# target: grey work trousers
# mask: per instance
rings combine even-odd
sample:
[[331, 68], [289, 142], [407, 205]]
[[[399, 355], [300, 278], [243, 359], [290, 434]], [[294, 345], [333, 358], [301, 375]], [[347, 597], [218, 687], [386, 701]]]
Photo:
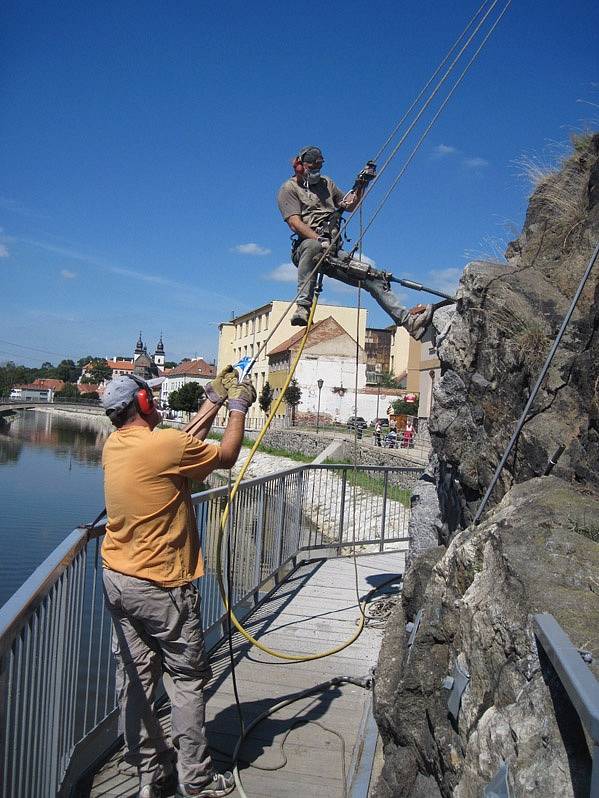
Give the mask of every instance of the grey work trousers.
[[[315, 273], [307, 283], [308, 278], [323, 252], [320, 242], [313, 239], [304, 239], [294, 251], [292, 257], [294, 263], [298, 269], [298, 296], [297, 304], [309, 308], [312, 302], [317, 277]], [[409, 317], [409, 313], [392, 290], [384, 288], [383, 281], [369, 278], [361, 281], [361, 285], [398, 326], [403, 326], [404, 321]], [[344, 270], [333, 266], [325, 260], [321, 266], [324, 274], [351, 286], [358, 286], [358, 281], [348, 276]], [[340, 250], [337, 255], [340, 259], [349, 258], [348, 254]]]
[[170, 676], [171, 684], [166, 684], [171, 704], [171, 739], [177, 753], [177, 767], [179, 782], [201, 786], [213, 770], [205, 733], [205, 707], [203, 687], [212, 675], [205, 650], [200, 610], [200, 595], [192, 583], [167, 590], [152, 582], [104, 569], [103, 575], [105, 600], [113, 621], [113, 650], [117, 665], [116, 683], [120, 712], [120, 732], [124, 734], [126, 749], [125, 760], [138, 768], [142, 784], [159, 778], [170, 768], [172, 753], [153, 710], [157, 686], [164, 672]]

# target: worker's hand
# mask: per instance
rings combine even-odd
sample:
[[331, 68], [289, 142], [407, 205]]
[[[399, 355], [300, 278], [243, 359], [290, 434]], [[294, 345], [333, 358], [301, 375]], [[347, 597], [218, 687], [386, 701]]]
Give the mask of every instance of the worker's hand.
[[205, 386], [205, 393], [207, 398], [215, 405], [222, 405], [228, 397], [228, 390], [229, 384], [233, 381], [237, 385], [237, 377], [232, 365], [229, 364], [217, 374], [215, 378]]
[[237, 383], [234, 387], [229, 390], [229, 397], [228, 406], [230, 411], [236, 410], [240, 412], [247, 413], [248, 409], [255, 401], [257, 397], [256, 391], [248, 375], [241, 383]]

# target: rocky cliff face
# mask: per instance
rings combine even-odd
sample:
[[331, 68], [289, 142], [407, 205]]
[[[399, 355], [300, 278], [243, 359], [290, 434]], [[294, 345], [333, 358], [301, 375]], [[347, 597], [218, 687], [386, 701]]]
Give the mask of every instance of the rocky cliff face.
[[[412, 519], [413, 561], [407, 575], [402, 605], [389, 624], [379, 666], [375, 709], [385, 747], [385, 767], [375, 793], [379, 798], [394, 796], [478, 796], [503, 765], [512, 795], [566, 796], [584, 794], [589, 772], [588, 750], [582, 731], [548, 665], [538, 653], [531, 625], [533, 613], [552, 612], [576, 645], [599, 654], [599, 263], [592, 273], [527, 420], [494, 491], [481, 525], [468, 527], [513, 431], [599, 237], [599, 135], [582, 137], [560, 171], [544, 176], [531, 199], [522, 235], [507, 248], [507, 264], [476, 262], [465, 269], [452, 322], [438, 321], [442, 377], [436, 389], [430, 430], [434, 453], [428, 473], [418, 488]], [[445, 675], [462, 672], [467, 683], [456, 718], [448, 714], [448, 692], [441, 686]], [[421, 611], [421, 622], [409, 651], [404, 627]], [[543, 477], [549, 459], [559, 444], [565, 449], [550, 477]]]

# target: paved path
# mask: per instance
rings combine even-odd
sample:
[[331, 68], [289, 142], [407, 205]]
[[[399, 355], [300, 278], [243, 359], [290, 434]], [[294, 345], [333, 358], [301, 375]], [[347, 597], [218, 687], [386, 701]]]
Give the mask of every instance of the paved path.
[[[358, 766], [365, 720], [368, 716], [371, 693], [357, 686], [347, 684], [296, 702], [260, 724], [243, 747], [241, 776], [248, 798], [298, 798], [305, 795], [333, 798], [343, 795], [343, 758], [348, 786]], [[252, 616], [248, 622], [249, 631], [269, 646], [296, 653], [308, 653], [325, 650], [350, 637], [354, 630], [359, 611], [356, 603], [354, 559], [343, 558], [312, 563], [299, 567]], [[234, 653], [243, 715], [246, 723], [276, 703], [338, 675], [365, 676], [376, 662], [382, 636], [382, 629], [368, 627], [352, 646], [329, 658], [303, 663], [288, 663], [272, 658], [249, 644], [238, 634], [234, 639]], [[237, 713], [234, 701], [227, 646], [223, 645], [213, 655], [214, 678], [207, 690], [208, 737], [214, 749], [217, 766], [222, 769], [231, 765], [226, 756], [232, 752], [239, 734]], [[397, 592], [404, 569], [404, 553], [394, 553], [357, 557], [358, 587], [361, 598], [393, 576], [398, 577], [376, 595], [383, 595], [384, 591]], [[119, 772], [120, 754], [116, 754], [96, 775], [90, 798], [126, 798], [135, 796], [136, 781], [130, 774]], [[287, 763], [278, 769], [261, 771], [282, 764], [281, 746], [285, 734], [295, 721], [302, 722], [290, 732], [284, 748]], [[323, 727], [305, 721], [318, 721]], [[345, 748], [343, 757], [341, 739]]]

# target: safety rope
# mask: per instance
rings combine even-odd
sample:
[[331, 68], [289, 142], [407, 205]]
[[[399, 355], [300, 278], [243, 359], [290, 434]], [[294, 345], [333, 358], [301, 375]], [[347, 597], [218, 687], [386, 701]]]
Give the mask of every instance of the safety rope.
[[457, 79], [419, 138], [387, 191], [379, 203], [369, 221], [364, 228], [362, 235], [367, 233], [401, 179], [418, 151], [453, 95], [474, 63], [511, 4], [511, 0], [507, 0], [506, 4]]
[[[282, 401], [299, 362], [310, 330], [312, 326], [319, 293], [315, 291], [311, 307], [307, 326], [291, 368], [279, 395], [275, 401], [269, 415], [236, 479], [221, 519], [217, 545], [217, 557], [216, 572], [222, 599], [234, 625], [246, 639], [261, 650], [275, 657], [295, 661], [305, 661], [322, 658], [337, 653], [353, 643], [362, 631], [364, 624], [363, 616], [357, 631], [350, 639], [341, 645], [327, 651], [305, 656], [298, 656], [276, 651], [260, 643], [243, 627], [229, 607], [226, 591], [223, 582], [221, 549], [231, 505], [248, 468]], [[413, 159], [417, 148], [421, 145], [423, 140], [474, 62], [508, 8], [512, 0], [508, 0], [502, 11], [488, 32], [440, 107], [409, 157], [408, 163]], [[499, 0], [493, 1], [450, 65], [427, 101], [408, 130], [412, 129], [457, 62], [497, 4]], [[364, 236], [397, 184], [398, 176], [383, 199], [369, 223], [361, 232], [356, 246], [361, 246]], [[320, 256], [314, 268], [302, 286], [310, 282], [341, 234], [341, 229]], [[301, 292], [296, 295], [285, 313], [254, 356], [256, 360]], [[379, 172], [378, 178], [387, 167], [408, 134], [404, 134]], [[346, 227], [349, 222], [361, 208], [366, 195], [363, 195], [357, 206], [342, 227]], [[407, 164], [405, 164], [400, 175], [406, 170]]]
[[377, 162], [382, 154], [399, 131], [404, 123], [423, 96], [443, 67], [447, 62], [477, 18], [481, 13], [489, 0], [484, 0], [470, 20], [454, 42], [451, 47], [418, 94], [391, 132], [386, 140], [382, 145], [374, 156], [373, 161]]

